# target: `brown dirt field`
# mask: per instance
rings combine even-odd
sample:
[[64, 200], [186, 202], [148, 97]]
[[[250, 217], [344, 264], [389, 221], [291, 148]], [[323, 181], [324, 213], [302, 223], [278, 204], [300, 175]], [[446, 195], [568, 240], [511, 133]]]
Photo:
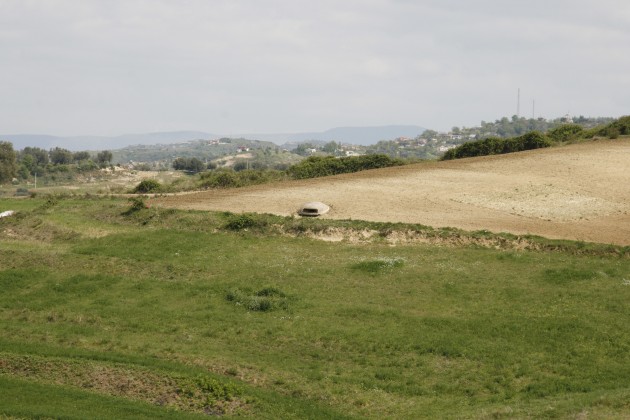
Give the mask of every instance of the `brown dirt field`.
[[503, 155], [439, 162], [431, 162], [330, 177], [265, 185], [240, 189], [204, 191], [199, 193], [156, 199], [154, 205], [187, 209], [268, 213], [291, 216], [303, 202], [321, 201], [331, 206], [331, 210], [324, 218], [416, 223], [437, 227], [455, 227], [467, 230], [483, 230], [521, 234], [533, 234], [551, 238], [630, 245], [630, 139], [618, 140], [602, 140], [567, 146]]

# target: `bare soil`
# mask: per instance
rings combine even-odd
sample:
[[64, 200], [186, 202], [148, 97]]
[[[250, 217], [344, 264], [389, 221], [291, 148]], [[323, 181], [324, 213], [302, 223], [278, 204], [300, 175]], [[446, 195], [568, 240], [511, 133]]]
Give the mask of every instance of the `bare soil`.
[[302, 203], [321, 200], [332, 208], [323, 218], [415, 223], [438, 227], [455, 227], [468, 230], [485, 230], [518, 234], [533, 234], [551, 238], [630, 245], [630, 139], [616, 140], [602, 140], [560, 147], [496, 156], [474, 158], [443, 162], [431, 162], [316, 179], [279, 183], [239, 189], [207, 191], [179, 196], [163, 197], [155, 200], [155, 205], [188, 209], [268, 213], [293, 216]]

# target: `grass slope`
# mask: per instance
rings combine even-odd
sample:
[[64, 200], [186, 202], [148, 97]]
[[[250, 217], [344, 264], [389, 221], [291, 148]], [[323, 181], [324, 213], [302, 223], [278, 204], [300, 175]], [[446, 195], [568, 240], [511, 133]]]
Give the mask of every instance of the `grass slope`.
[[[0, 220], [0, 392], [0, 414], [18, 417], [105, 417], [109, 418], [191, 416], [210, 414], [261, 418], [376, 417], [408, 418], [565, 417], [621, 417], [630, 410], [630, 338], [627, 302], [630, 297], [630, 259], [596, 248], [586, 255], [570, 251], [538, 252], [450, 246], [331, 243], [258, 231], [251, 219], [236, 219], [228, 214], [148, 209], [129, 212], [126, 200], [33, 199], [19, 202], [19, 215]], [[3, 208], [18, 203], [0, 199]]]

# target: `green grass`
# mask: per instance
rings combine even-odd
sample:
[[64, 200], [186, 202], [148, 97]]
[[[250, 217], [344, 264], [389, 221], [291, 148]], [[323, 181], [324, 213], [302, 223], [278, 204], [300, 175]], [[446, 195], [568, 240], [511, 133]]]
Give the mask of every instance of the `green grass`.
[[[333, 243], [280, 235], [273, 227], [277, 223], [301, 232], [335, 226], [363, 228], [366, 222], [303, 221], [253, 214], [241, 219], [231, 214], [146, 209], [124, 216], [130, 204], [124, 199], [36, 199], [19, 201], [20, 216], [0, 220], [0, 407], [0, 413], [17, 417], [100, 417], [107, 418], [175, 416], [195, 416], [205, 411], [252, 418], [324, 418], [347, 417], [400, 418], [577, 417], [623, 417], [630, 409], [630, 315], [626, 309], [630, 293], [630, 261], [624, 248], [531, 239], [545, 251], [496, 250], [477, 246], [390, 245], [376, 240], [366, 244]], [[486, 232], [471, 233], [415, 227], [433, 235], [503, 238]], [[187, 406], [166, 399], [164, 406], [156, 406], [156, 395], [165, 390], [193, 401]], [[371, 224], [377, 230], [410, 229], [406, 226]], [[19, 202], [0, 200], [3, 208]]]

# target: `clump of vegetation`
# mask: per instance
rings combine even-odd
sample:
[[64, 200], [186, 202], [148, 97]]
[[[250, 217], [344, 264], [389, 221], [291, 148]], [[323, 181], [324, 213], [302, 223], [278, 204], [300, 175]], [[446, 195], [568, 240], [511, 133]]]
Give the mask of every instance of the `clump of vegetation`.
[[281, 180], [286, 178], [283, 172], [275, 170], [257, 170], [253, 169], [237, 171], [231, 170], [224, 170], [210, 171], [200, 174], [200, 178], [198, 183], [198, 187], [203, 188], [233, 188], [266, 183]]
[[379, 258], [377, 259], [367, 260], [356, 263], [351, 266], [352, 269], [364, 272], [369, 274], [374, 275], [390, 270], [394, 268], [402, 267], [404, 264], [404, 259], [400, 258]]
[[578, 139], [582, 137], [585, 131], [581, 125], [575, 124], [564, 124], [553, 129], [547, 132], [548, 137], [555, 142], [563, 142], [572, 141]]
[[161, 184], [157, 180], [151, 179], [144, 179], [134, 188], [133, 192], [143, 194], [160, 192], [163, 188]]
[[617, 138], [621, 135], [630, 135], [630, 116], [624, 116], [613, 122], [599, 129], [596, 133], [596, 135], [607, 137], [613, 139]]
[[207, 410], [215, 410], [217, 414], [222, 414], [221, 403], [232, 401], [243, 393], [242, 388], [231, 382], [222, 382], [214, 378], [203, 375], [198, 375], [195, 379], [183, 381], [178, 389], [178, 393], [187, 399], [197, 401], [201, 408]]
[[131, 197], [133, 198], [129, 198], [130, 205], [129, 209], [124, 213], [126, 214], [130, 214], [135, 213], [141, 210], [148, 208], [148, 207], [143, 198], [141, 197]]
[[226, 300], [233, 303], [238, 306], [242, 306], [249, 311], [262, 312], [267, 312], [277, 309], [288, 310], [288, 298], [286, 294], [276, 287], [266, 287], [252, 293], [251, 289], [246, 289], [234, 288], [228, 291], [226, 295]]
[[234, 214], [227, 212], [225, 213], [227, 220], [224, 226], [227, 230], [237, 231], [249, 229], [266, 226], [267, 221], [256, 214], [252, 213]]
[[403, 165], [404, 161], [381, 154], [370, 155], [338, 158], [331, 156], [322, 157], [318, 156], [312, 156], [301, 162], [289, 168], [287, 172], [293, 179], [302, 179], [320, 177], [380, 168]]
[[201, 172], [208, 168], [208, 166], [198, 158], [180, 158], [175, 159], [172, 164], [173, 169], [186, 171], [192, 173], [196, 173]]
[[553, 144], [548, 137], [538, 132], [531, 132], [521, 136], [505, 139], [492, 137], [477, 141], [464, 143], [457, 147], [446, 152], [441, 160], [447, 160], [471, 157], [502, 154], [549, 147]]
[[29, 196], [30, 194], [30, 193], [28, 189], [23, 187], [20, 187], [16, 189], [15, 196]]

